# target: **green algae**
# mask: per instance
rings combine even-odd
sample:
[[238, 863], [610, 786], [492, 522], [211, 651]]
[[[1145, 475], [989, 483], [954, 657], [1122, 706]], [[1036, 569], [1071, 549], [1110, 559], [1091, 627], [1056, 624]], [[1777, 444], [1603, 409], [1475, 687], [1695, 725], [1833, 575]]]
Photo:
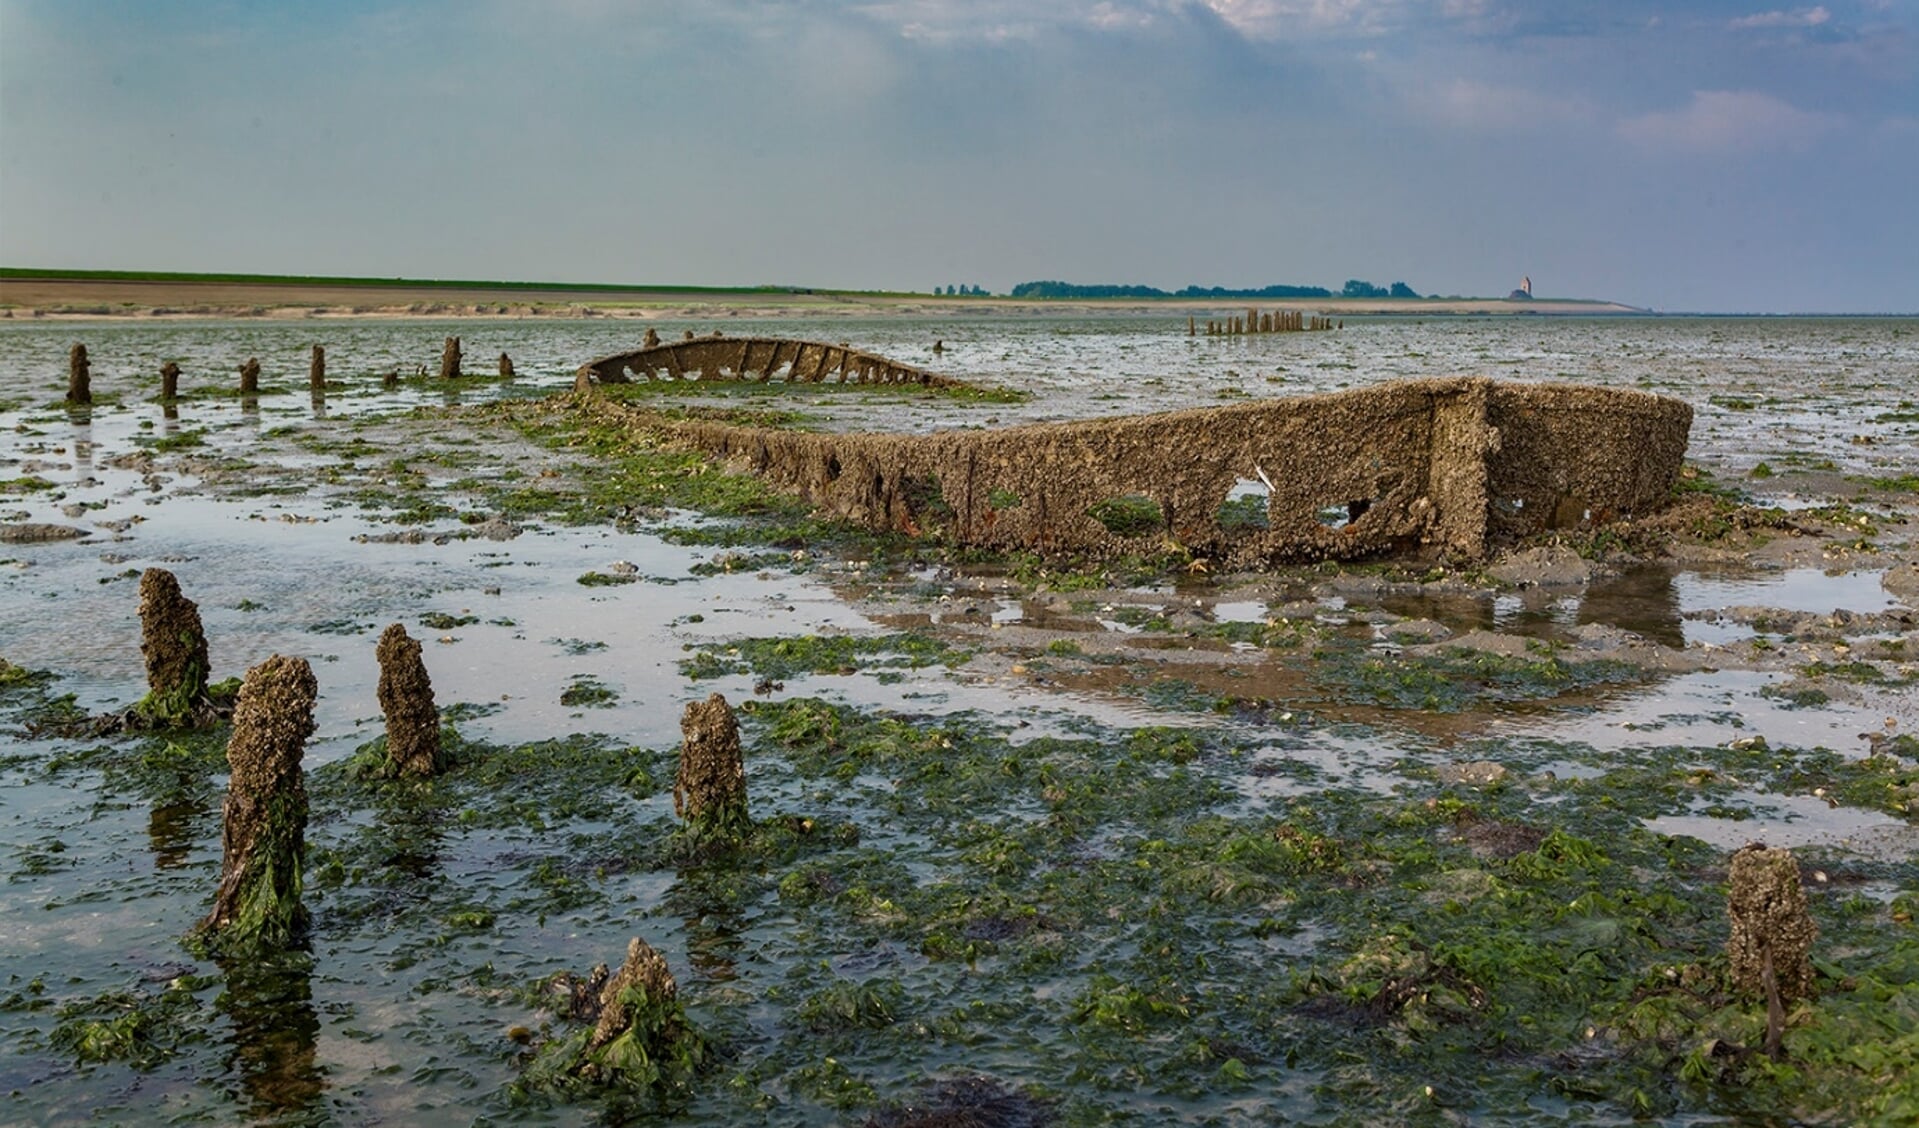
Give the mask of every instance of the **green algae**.
[[1325, 646], [1315, 651], [1313, 671], [1317, 682], [1334, 690], [1342, 701], [1449, 714], [1491, 703], [1548, 699], [1591, 687], [1645, 681], [1645, 673], [1629, 663], [1611, 660], [1570, 662], [1550, 652], [1518, 657], [1452, 646], [1424, 656], [1386, 654], [1344, 646]]
[[[1909, 1106], [1918, 872], [1912, 863], [1812, 863], [1905, 890], [1905, 900], [1856, 897], [1851, 876], [1808, 890], [1823, 934], [1818, 997], [1794, 1013], [1781, 1064], [1749, 1051], [1763, 1034], [1764, 1010], [1723, 996], [1724, 855], [1692, 840], [1650, 833], [1641, 821], [1710, 798], [1736, 809], [1741, 791], [1825, 788], [1841, 801], [1887, 809], [1914, 769], [1897, 755], [1864, 764], [1824, 750], [1766, 746], [1649, 748], [1630, 765], [1567, 743], [1482, 741], [1469, 752], [1507, 766], [1507, 778], [1479, 787], [1444, 784], [1424, 755], [1407, 758], [1391, 791], [1293, 771], [1307, 792], [1287, 801], [1248, 801], [1241, 787], [1260, 736], [1213, 728], [1075, 729], [1022, 739], [976, 716], [887, 712], [804, 698], [753, 702], [740, 710], [759, 820], [742, 849], [690, 859], [670, 848], [675, 827], [661, 788], [673, 756], [599, 736], [467, 749], [453, 772], [432, 781], [357, 780], [342, 760], [310, 773], [314, 814], [307, 895], [327, 945], [376, 946], [383, 973], [411, 983], [409, 1006], [427, 1015], [516, 981], [505, 956], [540, 918], [559, 936], [623, 928], [639, 882], [665, 886], [643, 911], [680, 935], [693, 962], [678, 997], [707, 1050], [663, 1104], [644, 1087], [500, 1078], [489, 1115], [563, 1102], [602, 1117], [666, 1110], [713, 1121], [766, 1123], [876, 1121], [915, 1095], [923, 1077], [956, 1068], [1016, 1070], [1068, 1122], [1157, 1119], [1225, 1107], [1252, 1091], [1289, 1118], [1391, 1122], [1442, 1108], [1477, 1121], [1536, 1118], [1543, 1100], [1571, 1120], [1710, 1116], [1892, 1123]], [[527, 1018], [522, 993], [480, 1006], [499, 1032]], [[498, 1034], [459, 1053], [502, 1062], [513, 1048]], [[446, 881], [462, 857], [487, 858], [487, 880]], [[211, 1051], [191, 1042], [171, 1060], [203, 1063]], [[1584, 772], [1550, 777], [1541, 768], [1571, 762]], [[106, 771], [108, 757], [62, 768]], [[427, 1020], [418, 1037], [453, 1037]]]
[[897, 670], [961, 665], [971, 654], [934, 638], [911, 632], [874, 636], [852, 635], [822, 635], [739, 639], [727, 642], [687, 645], [692, 657], [681, 660], [680, 669], [688, 678], [703, 679], [743, 674], [778, 680], [810, 674], [849, 674], [862, 669], [889, 671], [880, 675], [882, 681], [898, 680]]

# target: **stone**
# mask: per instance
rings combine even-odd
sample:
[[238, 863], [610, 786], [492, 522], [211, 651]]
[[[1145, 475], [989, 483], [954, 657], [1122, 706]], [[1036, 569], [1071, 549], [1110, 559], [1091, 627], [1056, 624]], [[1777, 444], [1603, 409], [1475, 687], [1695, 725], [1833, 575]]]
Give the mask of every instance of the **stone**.
[[713, 693], [703, 702], [689, 702], [682, 715], [683, 744], [674, 787], [675, 813], [696, 830], [743, 830], [749, 823], [743, 759], [737, 722], [729, 704], [721, 694]]
[[1502, 583], [1518, 587], [1547, 587], [1574, 586], [1587, 583], [1591, 576], [1591, 565], [1570, 547], [1558, 545], [1536, 547], [1510, 554], [1488, 569], [1489, 575]]
[[1438, 765], [1434, 772], [1440, 783], [1448, 785], [1484, 786], [1505, 780], [1509, 774], [1508, 769], [1496, 762], [1482, 760]]
[[425, 779], [441, 773], [448, 767], [442, 746], [439, 717], [429, 676], [422, 659], [422, 644], [408, 635], [402, 623], [389, 624], [378, 642], [376, 653], [380, 671], [376, 695], [386, 720], [388, 740], [386, 774]]
[[1889, 594], [1899, 598], [1910, 606], [1919, 601], [1919, 563], [1903, 562], [1889, 568], [1881, 575], [1881, 586]]
[[78, 405], [89, 405], [92, 401], [90, 390], [90, 362], [85, 344], [75, 343], [70, 350], [69, 359], [69, 383], [65, 402]]
[[89, 535], [88, 530], [71, 526], [33, 522], [0, 523], [0, 543], [35, 543], [83, 538]]
[[213, 909], [200, 929], [222, 947], [240, 944], [285, 948], [303, 939], [309, 918], [300, 898], [304, 860], [304, 832], [308, 809], [301, 768], [305, 740], [312, 732], [317, 682], [306, 660], [276, 655], [247, 671], [235, 708], [227, 755], [231, 775], [223, 808], [221, 880]]

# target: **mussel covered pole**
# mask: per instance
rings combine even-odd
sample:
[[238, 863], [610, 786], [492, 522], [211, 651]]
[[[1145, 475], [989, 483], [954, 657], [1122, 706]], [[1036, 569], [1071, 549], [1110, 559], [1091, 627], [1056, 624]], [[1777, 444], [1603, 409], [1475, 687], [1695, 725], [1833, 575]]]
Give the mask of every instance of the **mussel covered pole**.
[[301, 940], [309, 919], [301, 900], [305, 830], [308, 808], [301, 767], [305, 739], [312, 733], [317, 681], [305, 659], [275, 655], [248, 671], [239, 692], [227, 754], [231, 774], [223, 810], [221, 879], [213, 910], [201, 925], [202, 932], [223, 947], [234, 944], [286, 947]]
[[430, 678], [423, 662], [421, 642], [409, 636], [402, 624], [396, 622], [387, 627], [379, 640], [376, 653], [380, 671], [377, 689], [378, 700], [385, 717], [388, 740], [386, 765], [388, 774], [421, 778], [437, 775], [446, 768], [441, 739], [438, 710], [435, 704]]
[[66, 402], [81, 405], [91, 404], [90, 381], [90, 364], [86, 347], [83, 343], [75, 343], [69, 352], [69, 379]]

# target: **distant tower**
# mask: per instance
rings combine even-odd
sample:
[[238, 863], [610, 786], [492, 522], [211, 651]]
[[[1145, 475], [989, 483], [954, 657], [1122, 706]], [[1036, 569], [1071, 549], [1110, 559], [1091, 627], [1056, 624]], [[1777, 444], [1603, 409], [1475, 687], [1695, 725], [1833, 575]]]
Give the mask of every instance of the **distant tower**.
[[1520, 288], [1526, 296], [1531, 297], [1533, 293], [1532, 284], [1529, 276], [1522, 277], [1522, 284]]

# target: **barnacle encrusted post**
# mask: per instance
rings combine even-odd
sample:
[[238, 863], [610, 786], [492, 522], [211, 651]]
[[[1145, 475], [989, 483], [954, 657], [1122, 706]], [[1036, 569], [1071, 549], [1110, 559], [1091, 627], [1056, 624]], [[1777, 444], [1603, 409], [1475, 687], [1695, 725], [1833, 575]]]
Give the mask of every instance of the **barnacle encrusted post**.
[[213, 910], [201, 925], [201, 931], [225, 945], [249, 943], [281, 948], [300, 940], [309, 919], [301, 901], [305, 825], [308, 807], [300, 765], [306, 737], [312, 733], [317, 682], [306, 660], [275, 655], [248, 671], [238, 696], [227, 753], [231, 775], [223, 810], [223, 857], [221, 881]]
[[1729, 870], [1728, 914], [1732, 923], [1728, 949], [1731, 977], [1738, 991], [1765, 1000], [1768, 1006], [1767, 1053], [1778, 1057], [1787, 1004], [1811, 996], [1814, 976], [1809, 954], [1818, 929], [1810, 917], [1796, 861], [1789, 850], [1768, 848], [1761, 843], [1751, 843], [1732, 854]]
[[409, 636], [402, 624], [395, 622], [383, 631], [376, 650], [380, 673], [376, 695], [386, 719], [388, 741], [385, 771], [389, 775], [422, 778], [438, 775], [446, 766], [441, 743], [438, 711], [434, 701], [430, 679], [422, 659], [422, 643]]
[[90, 383], [90, 366], [86, 346], [80, 342], [72, 346], [69, 356], [69, 384], [65, 401], [71, 404], [84, 405], [91, 404]]
[[440, 379], [453, 379], [461, 376], [461, 346], [459, 337], [447, 337], [444, 344], [440, 367]]
[[674, 811], [686, 821], [688, 831], [698, 840], [716, 835], [742, 832], [750, 826], [743, 762], [737, 720], [723, 695], [714, 692], [703, 702], [689, 702], [682, 715], [683, 744], [674, 787]]
[[583, 1079], [604, 1083], [616, 1082], [643, 1089], [663, 1090], [685, 1086], [704, 1058], [704, 1042], [688, 1021], [677, 995], [677, 985], [663, 956], [637, 936], [631, 940], [623, 966], [601, 989], [599, 1018], [572, 1072]]
[[316, 343], [312, 346], [309, 376], [310, 391], [316, 395], [323, 395], [326, 387], [326, 364], [324, 347]]
[[141, 647], [147, 673], [148, 693], [131, 710], [139, 721], [158, 727], [184, 727], [211, 719], [208, 686], [210, 666], [207, 643], [196, 603], [183, 595], [176, 577], [168, 570], [156, 567], [147, 569], [141, 576], [139, 609], [143, 639]]

